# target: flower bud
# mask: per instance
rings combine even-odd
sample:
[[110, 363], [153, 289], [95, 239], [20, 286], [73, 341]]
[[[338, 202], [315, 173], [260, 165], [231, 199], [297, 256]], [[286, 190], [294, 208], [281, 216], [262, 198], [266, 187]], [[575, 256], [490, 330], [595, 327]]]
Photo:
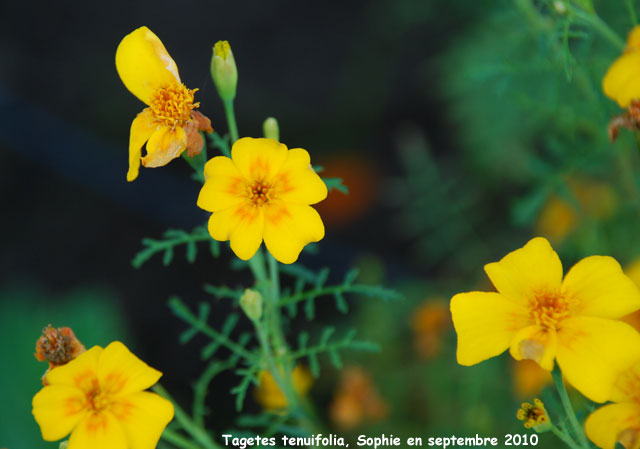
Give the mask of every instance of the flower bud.
[[59, 449], [67, 449], [68, 445], [68, 440], [65, 440], [59, 443]]
[[223, 101], [230, 101], [235, 98], [238, 75], [234, 57], [228, 41], [218, 41], [213, 48], [213, 55], [211, 61], [211, 74], [219, 95]]
[[278, 123], [276, 119], [272, 117], [268, 117], [263, 124], [263, 134], [265, 138], [273, 139], [274, 140], [279, 141], [279, 127]]
[[262, 312], [263, 299], [260, 293], [257, 291], [249, 289], [246, 289], [244, 293], [240, 299], [240, 305], [245, 313], [252, 321], [256, 321], [261, 318]]

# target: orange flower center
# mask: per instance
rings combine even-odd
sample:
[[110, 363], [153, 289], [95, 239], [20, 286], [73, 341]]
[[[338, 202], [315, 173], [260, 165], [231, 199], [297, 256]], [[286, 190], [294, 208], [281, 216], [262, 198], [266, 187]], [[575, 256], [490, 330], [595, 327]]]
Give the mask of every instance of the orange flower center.
[[109, 406], [111, 402], [108, 395], [103, 391], [98, 384], [97, 380], [95, 380], [90, 390], [86, 392], [86, 396], [87, 404], [88, 408], [95, 412], [99, 412], [103, 410]]
[[199, 107], [199, 103], [194, 103], [194, 94], [198, 89], [189, 90], [183, 83], [174, 83], [172, 84], [158, 88], [153, 94], [149, 107], [154, 117], [154, 120], [164, 126], [172, 126], [170, 127], [182, 126], [187, 121], [191, 119], [191, 111]]
[[251, 202], [256, 206], [261, 206], [268, 203], [270, 199], [270, 192], [272, 186], [263, 181], [259, 180], [254, 182], [248, 186], [248, 197]]
[[540, 293], [536, 293], [530, 301], [530, 317], [537, 325], [547, 330], [556, 330], [559, 322], [570, 315], [570, 303], [562, 293], [554, 292], [544, 292]]

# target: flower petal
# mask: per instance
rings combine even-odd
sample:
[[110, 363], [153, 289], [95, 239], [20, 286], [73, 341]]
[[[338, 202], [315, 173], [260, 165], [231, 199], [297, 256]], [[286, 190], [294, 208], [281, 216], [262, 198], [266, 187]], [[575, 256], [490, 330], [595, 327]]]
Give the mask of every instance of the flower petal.
[[265, 244], [270, 253], [279, 261], [286, 264], [290, 264], [296, 261], [304, 246], [309, 243], [321, 240], [324, 236], [324, 226], [318, 213], [311, 206], [294, 204], [286, 204], [281, 201], [270, 201], [265, 210], [264, 237]]
[[510, 346], [510, 353], [515, 360], [533, 360], [542, 368], [548, 371], [553, 369], [557, 346], [557, 336], [555, 331], [551, 330], [548, 331], [537, 325], [532, 325], [520, 330], [513, 339]]
[[[633, 429], [638, 432], [640, 428], [640, 404], [634, 403], [622, 403], [618, 404], [611, 404], [601, 407], [590, 415], [585, 422], [585, 428], [588, 438], [599, 447], [605, 449], [614, 449], [616, 443], [621, 435], [625, 430]], [[638, 449], [640, 446], [640, 438], [638, 438], [635, 445], [631, 447], [625, 446], [629, 449]]]
[[146, 108], [136, 116], [131, 125], [129, 147], [129, 169], [127, 175], [127, 181], [131, 182], [137, 178], [141, 161], [141, 151], [142, 147], [154, 133], [158, 127], [153, 123], [150, 111]]
[[114, 416], [110, 413], [104, 411], [100, 413], [88, 413], [73, 431], [69, 440], [68, 449], [128, 449], [126, 437], [123, 429]]
[[274, 179], [274, 185], [277, 189], [275, 194], [277, 198], [289, 203], [295, 203], [308, 205], [317, 203], [323, 200], [327, 197], [327, 188], [325, 184], [310, 164], [310, 157], [306, 150], [299, 148], [289, 150], [287, 160], [280, 169]]
[[574, 309], [574, 314], [607, 318], [619, 318], [640, 309], [640, 292], [632, 280], [624, 274], [619, 264], [615, 259], [605, 256], [592, 256], [583, 259], [571, 268], [563, 281], [563, 290], [566, 296], [578, 301]]
[[640, 359], [640, 334], [627, 324], [619, 321], [592, 317], [574, 317], [563, 320], [559, 325], [558, 336], [557, 361], [566, 379], [586, 397], [596, 402], [603, 402], [610, 399], [613, 385], [620, 373], [628, 369], [633, 362]]
[[85, 392], [90, 391], [94, 386], [94, 382], [97, 378], [98, 358], [104, 349], [98, 346], [94, 346], [66, 364], [55, 368], [46, 374], [46, 380], [49, 385], [65, 385], [79, 388]]
[[500, 354], [507, 349], [516, 333], [528, 324], [526, 312], [519, 304], [500, 294], [492, 292], [470, 292], [455, 295], [451, 300], [451, 310], [454, 326], [458, 337], [457, 358], [459, 364], [467, 366], [473, 365]]
[[67, 436], [86, 414], [85, 401], [85, 395], [83, 391], [78, 388], [65, 385], [49, 385], [40, 390], [34, 397], [32, 403], [33, 408], [32, 412], [36, 421], [40, 427], [43, 439], [47, 441], [55, 441]]
[[174, 416], [174, 408], [171, 402], [154, 393], [144, 392], [139, 392], [120, 399], [112, 405], [111, 411], [124, 430], [128, 443], [128, 449], [154, 449], [164, 429]]
[[486, 264], [484, 268], [491, 281], [499, 292], [513, 299], [524, 301], [530, 298], [533, 292], [544, 291], [555, 291], [560, 289], [562, 278], [562, 266], [559, 257], [545, 238], [538, 237], [531, 240], [522, 248], [509, 253], [498, 262]]
[[158, 167], [166, 165], [172, 160], [180, 156], [186, 148], [187, 142], [187, 136], [182, 127], [177, 127], [173, 129], [167, 125], [158, 129], [151, 136], [146, 146], [147, 152], [146, 156], [142, 158], [142, 164], [146, 167]]
[[208, 227], [210, 235], [215, 239], [221, 241], [231, 240], [230, 245], [236, 256], [243, 260], [248, 260], [254, 255], [262, 243], [264, 228], [264, 214], [261, 208], [254, 205], [250, 201], [245, 201], [237, 205], [224, 210], [214, 212], [210, 218]]
[[614, 402], [632, 402], [634, 401], [640, 403], [640, 360], [639, 360], [619, 375], [613, 387], [611, 395], [609, 399]]
[[101, 354], [98, 363], [98, 369], [100, 385], [103, 390], [108, 394], [122, 396], [147, 389], [156, 383], [162, 375], [160, 371], [153, 369], [129, 351], [123, 343], [116, 341], [108, 345]]
[[231, 152], [233, 161], [240, 172], [246, 180], [251, 181], [257, 180], [270, 181], [276, 174], [285, 162], [287, 158], [288, 152], [287, 147], [273, 139], [259, 138], [257, 139], [246, 137], [236, 141], [233, 145]]
[[129, 91], [146, 104], [150, 104], [151, 98], [154, 90], [161, 86], [180, 82], [177, 66], [158, 37], [144, 25], [123, 38], [116, 52], [116, 68], [121, 79]]
[[246, 198], [247, 194], [247, 185], [245, 180], [236, 167], [232, 160], [223, 156], [217, 156], [207, 162], [204, 169], [205, 181], [204, 185], [200, 192], [197, 202], [198, 207], [211, 212], [216, 212], [236, 206]]
[[617, 101], [620, 107], [625, 108], [629, 106], [631, 100], [640, 98], [640, 83], [637, 79], [636, 75], [640, 69], [640, 52], [630, 52], [622, 55], [609, 67], [603, 79], [602, 86], [604, 93], [610, 98]]

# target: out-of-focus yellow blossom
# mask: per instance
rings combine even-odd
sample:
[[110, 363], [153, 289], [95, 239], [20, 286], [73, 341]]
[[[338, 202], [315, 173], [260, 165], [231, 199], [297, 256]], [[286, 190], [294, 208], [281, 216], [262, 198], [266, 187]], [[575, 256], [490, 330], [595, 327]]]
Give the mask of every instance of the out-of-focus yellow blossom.
[[[198, 89], [189, 89], [181, 82], [176, 64], [158, 37], [146, 27], [141, 27], [126, 36], [119, 45], [116, 54], [116, 67], [119, 75], [128, 90], [149, 106], [136, 116], [131, 126], [129, 148], [129, 168], [126, 179], [133, 182], [138, 176], [140, 163], [146, 167], [157, 167], [165, 165], [182, 154], [186, 148], [190, 157], [201, 152], [204, 142], [199, 130], [212, 131], [210, 120], [195, 109], [199, 107], [199, 103], [194, 102], [194, 94]], [[142, 158], [142, 147], [146, 143], [146, 155]]]
[[617, 59], [613, 63], [608, 69], [603, 79], [602, 86], [604, 93], [613, 100], [617, 101], [621, 108], [627, 108], [633, 99], [640, 99], [640, 78], [638, 78], [638, 71], [640, 67], [640, 26], [637, 26], [628, 34], [627, 45], [623, 54]]
[[627, 449], [640, 449], [640, 361], [619, 376], [615, 384], [610, 399], [615, 403], [601, 407], [589, 416], [585, 423], [585, 429], [588, 437], [599, 447], [605, 449], [614, 449], [616, 442], [620, 442]]
[[421, 358], [428, 359], [435, 357], [439, 352], [441, 347], [443, 334], [451, 325], [451, 317], [449, 309], [444, 301], [437, 298], [427, 300], [414, 311], [411, 322], [411, 326], [414, 333], [414, 345], [417, 352]]
[[208, 225], [209, 232], [214, 239], [221, 241], [230, 240], [231, 249], [241, 260], [248, 260], [256, 253], [263, 240], [268, 250], [278, 261], [288, 264], [295, 262], [306, 244], [319, 241], [324, 237], [324, 226], [318, 213], [310, 205], [321, 201], [327, 197], [327, 187], [311, 166], [308, 152], [300, 148], [288, 150], [286, 146], [272, 139], [258, 138], [242, 138], [235, 142], [231, 151], [231, 158], [220, 156], [212, 158], [205, 166], [205, 183], [199, 195], [197, 203], [200, 208], [213, 212]]
[[114, 342], [103, 348], [95, 346], [64, 365], [53, 369], [45, 375], [48, 384], [33, 397], [33, 414], [41, 430], [43, 438], [48, 441], [56, 441], [71, 433], [67, 449], [154, 449], [165, 427], [173, 417], [174, 409], [170, 402], [156, 394], [143, 391], [157, 382], [162, 373], [150, 367], [135, 356], [120, 342]]
[[534, 238], [523, 247], [510, 253], [498, 262], [487, 264], [484, 269], [498, 292], [473, 292], [457, 294], [451, 299], [451, 309], [454, 326], [458, 336], [457, 360], [460, 364], [470, 366], [500, 354], [508, 348], [515, 360], [531, 359], [548, 371], [553, 370], [555, 359], [568, 382], [593, 401], [602, 402], [608, 400], [611, 389], [618, 373], [627, 368], [630, 361], [640, 358], [640, 334], [627, 324], [617, 319], [640, 308], [640, 293], [634, 283], [623, 272], [619, 264], [612, 257], [594, 256], [585, 258], [572, 267], [564, 278], [561, 261], [546, 239]]
[[551, 374], [546, 370], [542, 368], [534, 361], [525, 359], [520, 361], [513, 361], [513, 374], [514, 390], [517, 397], [522, 398], [530, 397], [539, 393], [543, 387], [551, 383], [552, 379]]
[[388, 413], [388, 406], [377, 390], [370, 375], [360, 367], [355, 366], [347, 368], [342, 371], [336, 394], [330, 406], [329, 414], [332, 420], [337, 426], [344, 430], [348, 430], [357, 427], [364, 422], [375, 422], [384, 419]]
[[[625, 272], [634, 283], [640, 288], [640, 258], [637, 258], [625, 267]], [[629, 324], [637, 330], [640, 331], [640, 309], [622, 318], [622, 322], [623, 321]]]
[[[257, 402], [266, 410], [282, 410], [287, 408], [288, 404], [286, 397], [279, 387], [273, 376], [269, 371], [264, 370], [259, 373], [258, 380], [259, 383], [254, 392], [254, 396]], [[313, 377], [310, 371], [306, 368], [296, 364], [291, 374], [293, 386], [296, 392], [302, 396], [306, 395], [313, 383]]]
[[533, 404], [527, 403], [523, 403], [516, 415], [519, 420], [523, 422], [524, 427], [528, 429], [533, 428], [538, 432], [545, 431], [551, 424], [544, 405], [540, 399], [535, 398]]
[[556, 244], [562, 241], [580, 224], [581, 215], [600, 220], [606, 220], [614, 213], [617, 206], [617, 196], [609, 184], [594, 180], [578, 178], [567, 180], [567, 186], [573, 195], [577, 204], [573, 204], [560, 196], [554, 194], [550, 196], [541, 210], [535, 224], [536, 234], [544, 236]]

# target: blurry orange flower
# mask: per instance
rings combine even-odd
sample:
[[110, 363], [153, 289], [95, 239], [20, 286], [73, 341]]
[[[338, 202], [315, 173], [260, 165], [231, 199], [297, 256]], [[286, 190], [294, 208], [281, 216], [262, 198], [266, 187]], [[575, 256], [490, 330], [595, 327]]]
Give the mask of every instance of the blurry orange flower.
[[585, 423], [585, 428], [588, 438], [602, 449], [614, 449], [616, 442], [620, 442], [626, 449], [640, 449], [640, 361], [619, 376], [615, 384], [610, 399], [615, 403], [601, 407], [589, 416]]
[[411, 326], [414, 333], [414, 345], [417, 352], [421, 358], [427, 359], [432, 358], [439, 353], [442, 342], [443, 333], [451, 326], [451, 315], [446, 303], [442, 300], [438, 299], [428, 299], [414, 311], [411, 322]]
[[330, 416], [333, 422], [342, 429], [352, 429], [367, 421], [373, 422], [384, 419], [388, 413], [388, 407], [386, 403], [380, 396], [374, 385], [370, 375], [360, 367], [348, 367], [342, 371], [339, 383], [333, 400], [330, 406]]
[[563, 279], [563, 269], [559, 258], [545, 238], [534, 238], [522, 248], [510, 253], [498, 262], [485, 265], [485, 271], [499, 292], [472, 292], [455, 295], [451, 301], [452, 318], [458, 337], [457, 359], [460, 364], [469, 366], [498, 355], [508, 348], [515, 360], [531, 359], [548, 371], [553, 370], [555, 359], [568, 382], [587, 397], [597, 402], [606, 401], [618, 372], [625, 369], [630, 361], [640, 357], [640, 333], [617, 319], [640, 308], [640, 293], [635, 285], [623, 272], [619, 264], [612, 257], [598, 256], [587, 257], [576, 264]]
[[173, 417], [174, 409], [170, 402], [156, 394], [142, 391], [156, 383], [162, 374], [137, 358], [121, 342], [113, 342], [104, 349], [98, 346], [93, 347], [65, 365], [54, 368], [45, 376], [48, 384], [33, 397], [33, 414], [46, 441], [56, 441], [71, 433], [67, 449], [154, 449], [165, 427]]
[[551, 383], [552, 379], [550, 372], [542, 368], [534, 360], [513, 361], [513, 370], [514, 390], [517, 397], [522, 398], [530, 397], [540, 393], [543, 387]]
[[319, 214], [310, 205], [320, 202], [327, 197], [327, 187], [311, 166], [308, 152], [300, 148], [290, 149], [273, 139], [241, 138], [232, 145], [231, 158], [223, 156], [214, 157], [204, 165], [205, 183], [199, 195], [197, 204], [200, 208], [212, 212], [208, 227], [210, 235], [218, 241], [230, 241], [231, 250], [242, 260], [248, 260], [256, 253], [263, 240], [268, 250], [278, 261], [288, 264], [295, 262], [305, 245], [321, 240], [324, 236], [324, 226]]
[[[212, 132], [210, 120], [196, 110], [200, 104], [194, 101], [194, 94], [198, 89], [190, 90], [181, 82], [176, 64], [169, 54], [160, 40], [151, 30], [143, 26], [126, 36], [119, 45], [116, 54], [116, 67], [119, 75], [128, 90], [148, 106], [134, 120], [131, 126], [129, 148], [129, 168], [126, 179], [133, 182], [138, 176], [140, 163], [146, 167], [157, 167], [165, 165], [182, 154], [186, 148], [190, 157], [201, 152], [204, 142], [199, 130]], [[146, 141], [146, 156], [142, 157], [141, 150]]]
[[[59, 366], [68, 363], [86, 350], [83, 344], [78, 340], [73, 331], [68, 327], [53, 328], [50, 324], [42, 330], [42, 336], [37, 340], [35, 356], [38, 361], [49, 361], [49, 370]], [[43, 384], [45, 381], [45, 376], [43, 376]]]
[[617, 101], [621, 108], [627, 108], [633, 99], [640, 99], [640, 79], [637, 75], [640, 64], [640, 26], [637, 26], [628, 34], [627, 45], [622, 55], [617, 59], [613, 63], [608, 69], [603, 79], [602, 86], [604, 93], [613, 100]]
[[[285, 396], [279, 387], [272, 374], [265, 370], [260, 372], [258, 378], [259, 384], [254, 392], [254, 396], [257, 402], [266, 410], [279, 410], [286, 409], [288, 404]], [[311, 372], [306, 368], [296, 364], [291, 374], [294, 388], [297, 393], [302, 396], [306, 395], [313, 383], [313, 378]]]

